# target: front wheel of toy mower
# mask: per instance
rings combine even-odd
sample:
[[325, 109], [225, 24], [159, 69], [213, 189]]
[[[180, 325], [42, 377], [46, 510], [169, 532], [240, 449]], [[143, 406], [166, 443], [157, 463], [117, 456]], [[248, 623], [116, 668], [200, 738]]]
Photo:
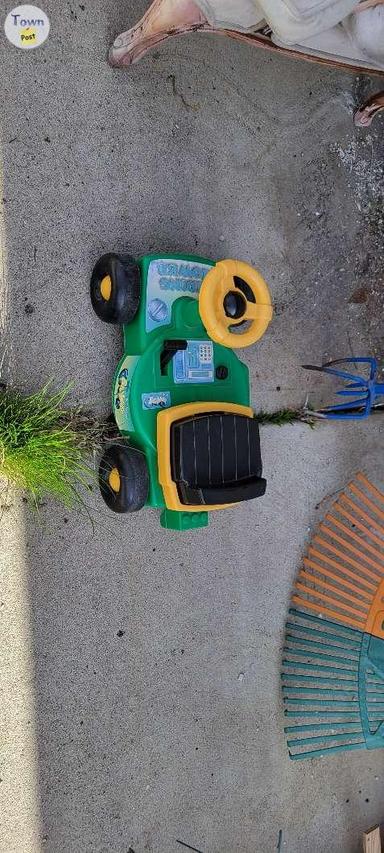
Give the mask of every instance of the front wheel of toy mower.
[[123, 444], [109, 446], [104, 453], [99, 466], [99, 486], [104, 501], [111, 510], [118, 513], [125, 513], [138, 511], [143, 507], [147, 499], [149, 488], [149, 478], [145, 455], [136, 449]]
[[124, 324], [132, 321], [137, 313], [140, 301], [140, 273], [139, 268], [133, 258], [127, 255], [120, 255], [113, 253], [107, 253], [98, 260], [91, 274], [90, 291], [92, 306], [99, 319], [112, 324]]

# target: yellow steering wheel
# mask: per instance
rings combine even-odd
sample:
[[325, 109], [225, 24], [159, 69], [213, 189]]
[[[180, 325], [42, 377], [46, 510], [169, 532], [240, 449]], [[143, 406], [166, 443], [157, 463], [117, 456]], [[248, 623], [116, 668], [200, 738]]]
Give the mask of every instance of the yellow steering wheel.
[[[256, 342], [265, 332], [272, 318], [273, 312], [268, 286], [258, 271], [245, 262], [229, 259], [217, 262], [204, 277], [199, 294], [199, 310], [204, 325], [209, 335], [215, 342], [231, 348], [246, 347]], [[235, 333], [231, 331], [245, 322], [250, 320], [250, 325], [242, 332]]]

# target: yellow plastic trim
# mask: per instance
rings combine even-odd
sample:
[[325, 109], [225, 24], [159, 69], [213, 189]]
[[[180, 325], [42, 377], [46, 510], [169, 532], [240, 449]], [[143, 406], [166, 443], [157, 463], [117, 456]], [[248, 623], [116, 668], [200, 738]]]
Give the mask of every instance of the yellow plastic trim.
[[242, 415], [249, 417], [255, 416], [253, 410], [249, 407], [232, 403], [214, 402], [184, 404], [160, 411], [157, 417], [157, 436], [158, 458], [159, 481], [164, 493], [165, 504], [168, 509], [186, 512], [198, 512], [224, 509], [234, 504], [214, 505], [184, 505], [180, 501], [176, 485], [172, 478], [171, 465], [171, 445], [170, 441], [171, 427], [174, 422], [193, 415], [210, 412], [222, 412]]
[[[273, 311], [269, 289], [261, 274], [247, 263], [231, 259], [218, 261], [215, 266], [210, 269], [204, 278], [200, 289], [199, 300], [199, 310], [204, 325], [209, 335], [215, 342], [231, 348], [239, 348], [246, 347], [254, 343], [263, 336], [273, 316]], [[255, 298], [255, 303], [247, 301], [245, 314], [241, 320], [251, 321], [250, 327], [244, 332], [235, 333], [231, 332], [229, 327], [239, 323], [226, 316], [223, 304], [225, 296], [231, 292], [239, 294], [239, 289], [234, 286], [234, 276], [241, 278], [249, 285]]]
[[116, 494], [120, 492], [121, 482], [120, 473], [116, 467], [111, 469], [109, 474], [108, 481], [111, 488]]
[[100, 291], [102, 296], [105, 301], [109, 301], [111, 296], [112, 288], [112, 283], [110, 275], [105, 275], [100, 284]]

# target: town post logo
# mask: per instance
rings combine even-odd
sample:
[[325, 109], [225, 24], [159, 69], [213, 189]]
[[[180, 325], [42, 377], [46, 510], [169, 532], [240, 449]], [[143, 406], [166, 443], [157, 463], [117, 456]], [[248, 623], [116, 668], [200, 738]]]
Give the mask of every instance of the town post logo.
[[5, 34], [8, 40], [14, 45], [22, 49], [29, 49], [37, 47], [42, 44], [47, 38], [49, 33], [50, 25], [48, 17], [40, 8], [30, 5], [20, 5], [10, 11], [5, 19], [4, 28]]

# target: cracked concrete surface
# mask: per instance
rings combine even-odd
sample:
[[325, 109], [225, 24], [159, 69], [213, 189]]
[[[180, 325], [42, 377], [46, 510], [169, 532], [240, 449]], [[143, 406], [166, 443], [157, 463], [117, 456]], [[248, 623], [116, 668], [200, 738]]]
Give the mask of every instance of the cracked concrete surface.
[[[378, 415], [365, 424], [262, 429], [262, 449], [269, 491], [263, 501], [213, 517], [209, 529], [180, 535], [160, 529], [156, 511], [122, 519], [109, 515], [95, 494], [92, 510], [95, 528], [84, 518], [45, 505], [40, 521], [16, 502], [1, 520], [3, 704], [0, 849], [6, 853], [179, 853], [178, 839], [206, 853], [267, 853], [276, 849], [280, 830], [286, 853], [358, 853], [362, 831], [383, 818], [383, 754], [379, 751], [346, 754], [324, 761], [290, 763], [284, 739], [279, 674], [283, 629], [292, 583], [305, 544], [319, 516], [316, 505], [361, 467], [380, 485], [383, 481], [383, 423]], [[30, 391], [53, 375], [60, 382], [75, 380], [73, 399], [102, 412], [107, 410], [111, 375], [120, 351], [119, 331], [105, 327], [90, 313], [88, 275], [97, 256], [108, 249], [186, 251], [214, 257], [237, 256], [258, 265], [270, 285], [277, 313], [264, 340], [243, 355], [250, 368], [255, 407], [272, 409], [286, 403], [301, 405], [308, 391], [315, 402], [322, 391], [317, 379], [301, 370], [300, 363], [349, 354], [382, 353], [383, 288], [382, 119], [367, 132], [352, 127], [354, 98], [377, 87], [377, 81], [268, 55], [218, 37], [198, 35], [168, 42], [130, 71], [111, 70], [106, 63], [106, 50], [114, 35], [140, 16], [144, 2], [52, 3], [43, 5], [51, 20], [50, 38], [39, 50], [21, 53], [2, 39], [2, 239], [3, 243], [2, 340], [5, 376]]]

